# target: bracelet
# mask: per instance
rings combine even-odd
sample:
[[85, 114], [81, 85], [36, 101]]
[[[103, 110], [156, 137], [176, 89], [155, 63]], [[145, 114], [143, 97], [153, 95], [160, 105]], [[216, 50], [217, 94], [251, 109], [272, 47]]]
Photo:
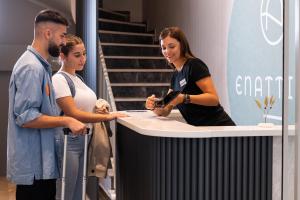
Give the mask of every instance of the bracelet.
[[189, 94], [185, 94], [184, 96], [184, 100], [183, 103], [185, 104], [189, 104], [191, 102], [190, 95]]

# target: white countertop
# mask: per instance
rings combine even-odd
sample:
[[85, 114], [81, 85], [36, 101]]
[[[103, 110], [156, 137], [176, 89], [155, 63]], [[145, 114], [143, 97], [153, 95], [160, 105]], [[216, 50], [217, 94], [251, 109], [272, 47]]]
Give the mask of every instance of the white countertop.
[[[256, 136], [282, 136], [282, 130], [281, 126], [277, 125], [271, 128], [267, 128], [255, 126], [193, 126], [186, 123], [182, 122], [182, 118], [179, 112], [175, 110], [167, 117], [156, 116], [152, 111], [146, 111], [143, 110], [139, 111], [125, 111], [130, 117], [120, 118], [116, 121], [140, 134], [148, 136], [163, 137], [190, 138], [200, 138], [223, 137], [233, 137]], [[289, 129], [289, 135], [295, 135], [295, 126], [290, 124]]]

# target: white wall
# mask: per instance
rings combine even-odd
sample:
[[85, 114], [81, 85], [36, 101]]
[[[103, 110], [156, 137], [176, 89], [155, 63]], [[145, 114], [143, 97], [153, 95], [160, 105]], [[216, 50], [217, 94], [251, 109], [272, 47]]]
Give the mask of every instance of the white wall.
[[76, 8], [76, 0], [50, 0], [52, 1], [46, 0], [26, 0], [41, 7], [47, 8], [50, 9], [54, 9], [61, 13], [63, 13], [68, 20], [74, 22], [76, 21], [76, 11], [73, 9]]
[[[11, 70], [17, 58], [21, 55], [28, 45], [32, 43], [33, 35], [34, 21], [35, 15], [41, 10], [46, 8], [24, 0], [0, 0], [0, 61], [0, 71], [6, 70]], [[74, 32], [75, 29], [74, 24], [71, 23], [68, 32]]]
[[[40, 5], [34, 4], [32, 2], [23, 0], [0, 0], [0, 69], [0, 92], [1, 96], [0, 105], [0, 151], [0, 160], [2, 161], [0, 164], [0, 176], [4, 176], [6, 172], [6, 143], [7, 123], [8, 101], [8, 88], [10, 75], [15, 62], [19, 57], [26, 49], [26, 47], [32, 43], [33, 36], [34, 20], [35, 15], [41, 10], [47, 8]], [[69, 32], [74, 32], [74, 25], [71, 25], [71, 28], [69, 28]]]
[[144, 18], [148, 22], [149, 28], [156, 28], [158, 35], [163, 27], [170, 26], [179, 26], [186, 34], [192, 50], [195, 55], [201, 59], [208, 65], [218, 91], [221, 101], [221, 103], [228, 112], [229, 108], [227, 90], [226, 70], [227, 56], [227, 46], [229, 16], [232, 6], [233, 0], [223, 0], [225, 1], [213, 0], [208, 1], [206, 0], [163, 0], [165, 1], [157, 0], [144, 0], [143, 10]]
[[6, 142], [7, 124], [8, 102], [8, 88], [10, 75], [14, 64], [18, 58], [23, 52], [26, 48], [26, 46], [32, 42], [33, 34], [33, 27], [34, 17], [41, 7], [35, 6], [30, 3], [26, 1], [14, 0], [0, 0], [0, 61], [0, 93], [2, 97], [0, 101], [1, 112], [0, 115], [0, 139], [1, 143], [0, 148], [0, 160], [2, 161], [0, 164], [0, 176], [4, 176], [6, 172]]
[[[143, 9], [143, 0], [103, 0], [103, 8], [108, 9], [115, 11], [129, 11], [130, 13], [130, 21], [135, 22], [142, 22], [143, 18], [143, 13], [142, 15]], [[150, 0], [149, 2], [151, 2]]]

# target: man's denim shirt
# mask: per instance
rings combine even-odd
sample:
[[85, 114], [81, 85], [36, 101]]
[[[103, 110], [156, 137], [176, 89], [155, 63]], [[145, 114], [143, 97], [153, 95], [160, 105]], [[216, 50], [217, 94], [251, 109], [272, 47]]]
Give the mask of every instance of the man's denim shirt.
[[48, 115], [55, 116], [59, 115], [57, 106], [54, 95], [53, 87], [51, 81], [52, 70], [48, 62], [44, 59], [29, 45], [27, 49], [15, 64], [10, 80], [9, 91], [9, 106], [8, 121], [7, 144], [7, 178], [17, 184], [21, 184], [28, 185], [33, 184], [34, 179], [53, 179], [58, 178], [59, 173], [58, 168], [55, 144], [55, 135], [60, 130], [56, 128], [41, 129], [25, 128], [21, 127], [26, 123], [37, 118], [43, 114]]

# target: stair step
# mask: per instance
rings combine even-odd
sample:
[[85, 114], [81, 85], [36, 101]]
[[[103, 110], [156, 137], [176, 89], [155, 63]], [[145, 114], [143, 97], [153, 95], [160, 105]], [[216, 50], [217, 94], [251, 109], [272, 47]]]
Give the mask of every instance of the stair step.
[[141, 102], [139, 101], [145, 102], [147, 97], [137, 98], [139, 97], [134, 98], [130, 97], [132, 98], [115, 98], [115, 101], [118, 102]]
[[164, 60], [164, 57], [162, 56], [104, 56], [105, 59], [141, 59], [145, 60], [149, 59], [158, 60]]
[[99, 7], [98, 9], [101, 11], [107, 12], [117, 15], [121, 16], [126, 17], [129, 15], [127, 14], [121, 13], [117, 11], [115, 11], [105, 8]]
[[155, 57], [161, 57], [162, 55], [160, 48], [157, 45], [149, 46], [144, 45], [146, 46], [139, 45], [141, 46], [127, 45], [104, 45], [103, 47], [102, 45], [103, 54], [106, 56], [137, 56], [135, 57], [141, 56], [143, 60], [144, 59], [149, 56], [153, 56], [149, 59], [161, 59], [159, 58], [152, 58]]
[[129, 15], [124, 14], [117, 12], [112, 11], [107, 9], [99, 8], [98, 11], [98, 16], [105, 19], [117, 20], [122, 21], [127, 21], [128, 23], [129, 19]]
[[146, 72], [120, 72], [118, 73], [109, 73], [109, 78], [111, 83], [133, 83], [131, 82], [138, 83], [142, 83], [146, 82], [155, 83], [169, 82], [170, 81], [173, 73], [171, 72], [150, 72], [152, 73]]
[[101, 45], [104, 46], [111, 46], [126, 47], [143, 47], [148, 48], [146, 47], [151, 48], [157, 48], [161, 47], [157, 44], [141, 44], [125, 43], [110, 43], [102, 42]]
[[131, 72], [142, 72], [149, 73], [164, 72], [172, 72], [175, 70], [169, 69], [159, 69], [161, 68], [157, 69], [130, 69], [132, 68], [125, 69], [121, 68], [117, 68], [115, 69], [107, 69], [107, 72], [112, 73], [116, 73]]
[[99, 18], [98, 21], [103, 22], [114, 23], [112, 24], [120, 25], [120, 24], [133, 26], [146, 27], [146, 24], [140, 23], [130, 22], [126, 22], [118, 20], [114, 20], [110, 19]]
[[[147, 97], [153, 94], [160, 97], [168, 92], [170, 85], [169, 81], [170, 81], [173, 71], [170, 67], [161, 53], [160, 45], [154, 43], [155, 35], [152, 33], [146, 33], [146, 24], [130, 22], [108, 16], [107, 18], [103, 17], [98, 19], [99, 27], [99, 31], [98, 31], [110, 81], [118, 110], [126, 110], [145, 109], [144, 104]], [[109, 13], [99, 9], [101, 10], [98, 12]]]
[[146, 25], [141, 23], [126, 22], [122, 21], [105, 19], [101, 18], [99, 18], [98, 21], [99, 29], [102, 30], [120, 31], [131, 32], [137, 32], [142, 33], [146, 32]]
[[154, 37], [154, 34], [150, 33], [146, 33], [132, 32], [117, 31], [103, 30], [99, 30], [98, 33], [107, 34], [111, 34], [124, 35], [128, 35], [139, 36], [143, 36]]
[[114, 87], [118, 86], [119, 87], [125, 87], [129, 86], [134, 87], [144, 87], [151, 86], [155, 87], [168, 86], [171, 84], [169, 83], [111, 83], [111, 86]]
[[150, 85], [146, 86], [138, 86], [140, 87], [132, 86], [116, 86], [112, 87], [112, 90], [115, 98], [132, 97], [147, 97], [152, 95], [153, 94], [158, 97], [161, 97], [168, 93], [169, 88], [169, 84], [164, 85], [166, 86], [154, 86]]
[[124, 101], [116, 102], [116, 104], [117, 110], [121, 111], [122, 110], [146, 110], [145, 105], [145, 100], [143, 101]]
[[157, 87], [168, 86], [171, 84], [169, 83], [112, 83], [110, 84], [113, 88], [114, 86], [123, 87], [131, 86], [138, 87], [142, 86], [145, 87], [150, 86]]
[[145, 33], [141, 33], [127, 32], [113, 31], [99, 30], [98, 32], [101, 43], [107, 42], [108, 43], [134, 43], [153, 44], [154, 42], [154, 34]]
[[133, 68], [137, 69], [146, 68], [159, 68], [170, 69], [170, 67], [165, 59], [133, 59], [132, 57], [129, 59], [120, 59], [106, 58], [105, 60], [107, 68]]
[[[129, 70], [169, 70], [171, 69], [172, 71], [171, 67], [164, 63], [166, 65], [155, 65], [155, 63], [151, 63], [150, 65], [141, 65], [143, 64], [135, 65], [130, 65], [129, 63], [127, 66], [125, 62], [123, 67], [122, 65], [107, 66], [107, 70], [113, 70], [117, 69], [116, 70], [120, 69]], [[155, 60], [153, 61], [158, 61], [156, 60]], [[111, 63], [110, 60], [109, 62]]]

